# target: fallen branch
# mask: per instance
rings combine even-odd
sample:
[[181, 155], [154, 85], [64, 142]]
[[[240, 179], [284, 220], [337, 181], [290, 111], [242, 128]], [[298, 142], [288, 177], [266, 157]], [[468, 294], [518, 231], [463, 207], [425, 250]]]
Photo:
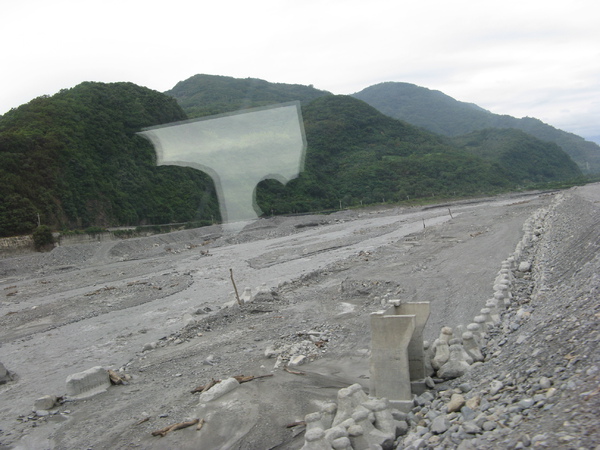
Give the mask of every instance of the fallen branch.
[[205, 419], [204, 418], [200, 420], [197, 425], [196, 429], [197, 431], [201, 430], [205, 422]]
[[286, 425], [286, 428], [292, 428], [298, 426], [305, 426], [306, 424], [306, 422], [304, 421], [295, 421], [297, 422], [293, 422]]
[[237, 287], [234, 280], [233, 273], [233, 271], [230, 267], [230, 276], [234, 289], [238, 305], [241, 306], [243, 306], [243, 304], [240, 299], [238, 292]]
[[282, 369], [285, 371], [291, 374], [298, 375], [305, 375], [305, 373], [303, 372], [298, 371], [294, 371], [290, 369], [286, 366]]
[[122, 377], [116, 372], [110, 369], [107, 370], [110, 380], [111, 384], [116, 385], [121, 385], [126, 384], [127, 380], [126, 376]]
[[249, 376], [240, 375], [234, 377], [240, 384], [243, 383], [262, 378], [272, 377], [274, 375], [272, 374], [265, 374], [267, 375]]
[[[240, 384], [251, 381], [257, 379], [269, 377], [273, 377], [273, 374], [265, 374], [267, 375], [249, 376], [239, 375], [234, 377]], [[221, 382], [222, 380], [211, 379], [211, 381], [205, 385], [201, 385], [193, 389], [190, 393], [195, 393], [199, 392], [201, 393], [205, 392], [211, 388], [215, 385]]]
[[137, 426], [150, 420], [150, 416], [149, 416], [147, 417], [146, 417], [140, 420], [136, 423], [135, 422], [135, 426]]
[[165, 437], [169, 432], [189, 427], [197, 424], [201, 421], [199, 419], [195, 419], [188, 422], [182, 422], [171, 425], [159, 430], [150, 433], [154, 436], [158, 436]]

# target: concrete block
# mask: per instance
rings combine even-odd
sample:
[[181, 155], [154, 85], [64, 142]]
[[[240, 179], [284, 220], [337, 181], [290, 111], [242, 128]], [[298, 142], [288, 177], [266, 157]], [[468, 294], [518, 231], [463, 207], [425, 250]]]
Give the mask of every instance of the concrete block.
[[52, 409], [55, 405], [57, 400], [57, 397], [50, 395], [46, 395], [36, 399], [36, 400], [34, 404], [34, 410], [48, 410]]
[[429, 302], [410, 302], [399, 304], [395, 303], [386, 311], [386, 315], [415, 315], [415, 328], [409, 343], [408, 352], [410, 376], [410, 380], [420, 380], [428, 376], [425, 363], [425, 355], [423, 345], [423, 330], [430, 314], [430, 306]]
[[73, 374], [67, 377], [66, 384], [67, 394], [68, 398], [77, 399], [87, 398], [106, 391], [111, 385], [109, 376], [107, 370], [99, 366], [96, 366], [85, 371]]
[[370, 314], [371, 330], [371, 343], [372, 347], [370, 363], [370, 395], [378, 397], [385, 397], [391, 400], [403, 400], [410, 401], [412, 397], [410, 381], [410, 374], [408, 352], [408, 347], [416, 326], [416, 315], [387, 315], [382, 311]]

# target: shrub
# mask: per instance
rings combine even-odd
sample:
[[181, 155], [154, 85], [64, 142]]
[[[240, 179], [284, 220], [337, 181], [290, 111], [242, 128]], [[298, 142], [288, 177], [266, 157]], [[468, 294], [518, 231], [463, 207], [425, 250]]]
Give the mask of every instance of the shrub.
[[54, 237], [52, 231], [47, 225], [42, 225], [37, 227], [34, 231], [32, 236], [34, 244], [34, 246], [37, 251], [41, 251], [46, 250], [52, 247], [54, 243]]

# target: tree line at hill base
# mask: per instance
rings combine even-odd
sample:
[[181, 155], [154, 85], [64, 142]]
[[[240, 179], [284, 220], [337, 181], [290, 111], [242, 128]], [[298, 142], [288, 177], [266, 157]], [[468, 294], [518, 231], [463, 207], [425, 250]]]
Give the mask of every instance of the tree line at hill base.
[[[305, 171], [285, 186], [273, 180], [264, 180], [256, 189], [257, 203], [267, 215], [316, 211], [356, 205], [437, 196], [462, 196], [494, 193], [540, 183], [570, 180], [582, 176], [579, 168], [558, 145], [541, 141], [521, 131], [512, 129], [487, 129], [456, 137], [442, 136], [387, 116], [361, 100], [348, 96], [336, 96], [309, 86], [274, 84], [252, 79], [238, 80], [227, 77], [196, 76], [179, 84], [167, 95], [130, 83], [84, 83], [51, 96], [37, 98], [0, 116], [0, 237], [31, 233], [40, 223], [57, 230], [93, 227], [191, 222], [207, 224], [220, 220], [218, 204], [212, 181], [207, 175], [195, 169], [175, 166], [156, 166], [156, 155], [151, 143], [135, 134], [145, 127], [179, 121], [190, 117], [300, 99], [308, 145]], [[190, 115], [179, 105], [187, 105]]]

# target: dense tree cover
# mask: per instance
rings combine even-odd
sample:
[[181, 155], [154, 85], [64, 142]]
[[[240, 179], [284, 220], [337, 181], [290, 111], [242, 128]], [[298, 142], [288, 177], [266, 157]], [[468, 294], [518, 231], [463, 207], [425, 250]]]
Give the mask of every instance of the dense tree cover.
[[244, 109], [291, 101], [307, 102], [324, 95], [330, 95], [330, 93], [316, 89], [311, 86], [307, 86], [295, 84], [271, 83], [264, 80], [254, 78], [238, 79], [231, 77], [199, 74], [176, 84], [174, 88], [164, 93], [175, 98], [190, 118], [217, 114]]
[[174, 99], [131, 83], [106, 84], [86, 82], [50, 97], [41, 97], [10, 111], [0, 118], [0, 237], [30, 232], [37, 226], [38, 214], [42, 223], [57, 229], [94, 226], [129, 225], [191, 221], [218, 215], [218, 208], [209, 177], [193, 169], [169, 166], [157, 167], [154, 149], [148, 141], [135, 134], [144, 127], [184, 119], [185, 114]]
[[505, 169], [498, 162], [486, 160], [461, 149], [448, 139], [386, 116], [363, 102], [348, 96], [326, 96], [315, 100], [302, 109], [308, 145], [306, 160], [306, 172], [285, 187], [274, 181], [264, 181], [257, 190], [257, 200], [263, 211], [285, 213], [334, 208], [384, 201], [394, 201], [439, 195], [475, 194], [485, 192], [494, 192], [514, 185]]
[[552, 142], [560, 146], [578, 165], [584, 173], [600, 173], [600, 146], [573, 134], [559, 130], [536, 119], [527, 117], [519, 119], [506, 115], [494, 114], [473, 104], [458, 101], [438, 91], [432, 90], [407, 83], [387, 82], [369, 87], [353, 95], [373, 106], [385, 114], [442, 135], [457, 136], [487, 128], [513, 128], [521, 130], [541, 140]]
[[469, 152], [490, 161], [495, 162], [507, 170], [510, 180], [516, 183], [528, 184], [540, 182], [563, 180], [576, 177], [581, 175], [579, 168], [567, 154], [556, 144], [539, 140], [519, 130], [507, 128], [503, 129], [494, 128], [476, 131], [453, 139], [455, 143]]
[[[218, 205], [212, 182], [208, 176], [194, 169], [175, 166], [156, 167], [155, 153], [150, 143], [135, 133], [144, 127], [186, 119], [186, 114], [173, 98], [130, 83], [83, 83], [50, 97], [39, 98], [0, 117], [0, 236], [32, 232], [40, 223], [55, 229], [194, 222], [219, 219]], [[199, 89], [201, 102], [191, 104], [189, 111], [219, 113], [243, 106], [255, 106], [297, 99], [305, 101], [302, 108], [307, 141], [306, 170], [285, 186], [274, 180], [264, 180], [256, 189], [257, 202], [266, 214], [316, 211], [369, 203], [429, 197], [492, 193], [533, 182], [562, 179], [579, 174], [578, 169], [558, 147], [513, 130], [488, 130], [454, 138], [438, 135], [385, 115], [366, 103], [350, 96], [336, 96], [298, 85], [272, 85], [261, 80], [241, 80], [246, 84], [238, 84], [227, 77], [198, 76], [179, 84], [180, 102], [185, 105], [185, 97], [196, 98], [195, 89]], [[250, 96], [247, 86], [258, 86]], [[233, 89], [226, 99], [228, 84]]]

